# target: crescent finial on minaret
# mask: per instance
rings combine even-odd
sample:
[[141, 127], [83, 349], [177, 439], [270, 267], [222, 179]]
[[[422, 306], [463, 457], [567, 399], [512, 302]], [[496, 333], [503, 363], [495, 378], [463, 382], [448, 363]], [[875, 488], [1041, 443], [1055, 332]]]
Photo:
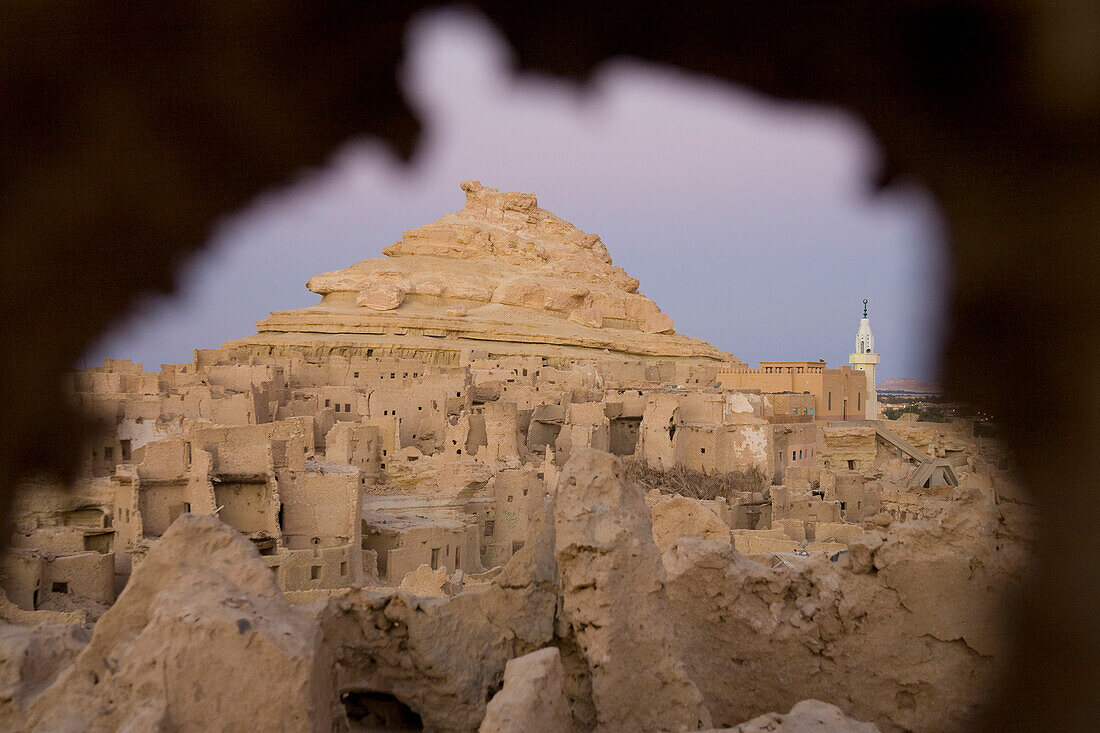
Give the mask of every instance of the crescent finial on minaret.
[[863, 318], [867, 318], [868, 314], [867, 313], [867, 309], [868, 299], [863, 299], [864, 308], [863, 313]]

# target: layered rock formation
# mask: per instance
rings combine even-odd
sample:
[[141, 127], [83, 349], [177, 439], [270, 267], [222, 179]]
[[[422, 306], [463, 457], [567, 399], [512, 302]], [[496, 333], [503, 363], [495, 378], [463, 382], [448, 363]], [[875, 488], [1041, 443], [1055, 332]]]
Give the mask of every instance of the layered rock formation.
[[461, 185], [467, 196], [464, 208], [433, 223], [405, 232], [401, 241], [381, 250], [386, 257], [365, 260], [342, 270], [315, 275], [306, 286], [323, 297], [316, 307], [276, 312], [258, 324], [258, 334], [224, 345], [266, 355], [294, 349], [313, 354], [395, 355], [439, 363], [457, 363], [463, 350], [486, 351], [493, 355], [533, 355], [556, 361], [616, 357], [736, 362], [735, 358], [699, 339], [676, 334], [672, 319], [638, 291], [639, 282], [615, 265], [598, 235], [586, 233], [539, 206], [533, 193], [501, 192], [470, 180]]

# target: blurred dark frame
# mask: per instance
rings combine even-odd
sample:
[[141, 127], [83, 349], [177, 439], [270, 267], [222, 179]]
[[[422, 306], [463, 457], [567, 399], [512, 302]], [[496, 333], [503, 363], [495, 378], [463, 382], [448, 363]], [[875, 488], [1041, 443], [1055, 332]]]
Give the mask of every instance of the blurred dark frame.
[[[985, 730], [1091, 730], [1100, 716], [1100, 564], [1096, 560], [1095, 439], [1100, 433], [1098, 350], [1100, 209], [1100, 4], [1092, 2], [768, 1], [615, 4], [503, 0], [474, 2], [515, 46], [519, 66], [584, 81], [600, 62], [625, 54], [740, 83], [777, 96], [843, 105], [867, 120], [889, 157], [878, 186], [901, 174], [919, 179], [934, 193], [947, 216], [954, 273], [945, 373], [951, 391], [999, 417], [1044, 526], [1030, 586], [1014, 608], [1015, 651]], [[172, 290], [176, 271], [189, 253], [202, 246], [217, 219], [324, 159], [347, 138], [374, 134], [407, 159], [416, 144], [419, 125], [395, 85], [408, 19], [434, 3], [311, 3], [208, 0], [191, 3], [26, 2], [9, 3], [0, 13], [0, 93], [4, 114], [0, 142], [0, 238], [2, 242], [3, 342], [0, 382], [0, 506], [4, 514], [21, 480], [40, 471], [69, 476], [84, 425], [60, 395], [60, 377], [99, 335], [144, 295]]]

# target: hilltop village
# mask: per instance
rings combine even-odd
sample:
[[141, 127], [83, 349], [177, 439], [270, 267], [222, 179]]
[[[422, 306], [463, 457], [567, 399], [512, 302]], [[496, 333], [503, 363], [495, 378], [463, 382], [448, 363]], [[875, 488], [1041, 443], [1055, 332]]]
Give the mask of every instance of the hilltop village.
[[[70, 486], [43, 479], [19, 492], [0, 581], [7, 688], [0, 713], [14, 728], [52, 728], [94, 709], [105, 730], [144, 719], [152, 729], [184, 728], [201, 717], [174, 687], [199, 684], [205, 652], [180, 653], [195, 623], [253, 686], [225, 680], [204, 689], [254, 728], [471, 730], [691, 730], [739, 725], [747, 732], [825, 716], [839, 730], [964, 730], [993, 681], [1000, 651], [999, 592], [1020, 580], [1028, 545], [1028, 511], [1001, 445], [963, 418], [944, 423], [878, 420], [873, 337], [865, 308], [848, 367], [818, 361], [745, 363], [699, 339], [686, 337], [610, 257], [602, 241], [539, 207], [532, 194], [502, 193], [471, 180], [463, 209], [405, 234], [378, 257], [309, 280], [319, 305], [271, 314], [253, 334], [152, 372], [123, 359], [70, 374], [66, 391], [96, 426]], [[138, 695], [137, 682], [166, 664], [173, 676]], [[294, 672], [267, 690], [264, 664]], [[36, 649], [37, 661], [17, 666], [13, 650]]]

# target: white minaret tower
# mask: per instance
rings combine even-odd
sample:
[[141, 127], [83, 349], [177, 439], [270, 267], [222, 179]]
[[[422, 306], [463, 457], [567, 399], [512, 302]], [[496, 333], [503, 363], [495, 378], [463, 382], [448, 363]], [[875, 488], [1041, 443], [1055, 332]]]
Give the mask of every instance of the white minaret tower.
[[850, 354], [850, 363], [854, 368], [866, 372], [867, 380], [865, 411], [865, 418], [870, 420], [878, 419], [877, 396], [875, 373], [875, 367], [880, 361], [880, 355], [874, 352], [874, 337], [869, 322], [867, 311], [868, 299], [863, 299], [864, 309], [863, 314], [856, 337], [856, 353]]

